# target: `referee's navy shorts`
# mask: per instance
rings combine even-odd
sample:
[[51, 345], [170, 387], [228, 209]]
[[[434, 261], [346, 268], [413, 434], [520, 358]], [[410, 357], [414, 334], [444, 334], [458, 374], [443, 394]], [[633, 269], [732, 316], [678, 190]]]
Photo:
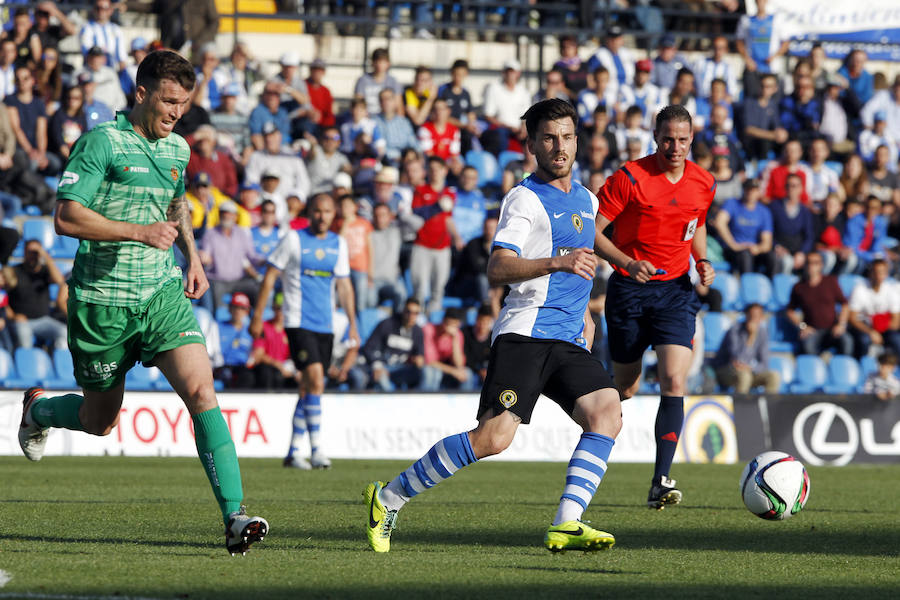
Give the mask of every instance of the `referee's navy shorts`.
[[679, 345], [692, 349], [695, 330], [695, 319], [701, 304], [687, 274], [672, 280], [641, 283], [615, 272], [609, 277], [605, 308], [611, 360], [622, 365], [639, 361], [647, 347], [666, 344]]

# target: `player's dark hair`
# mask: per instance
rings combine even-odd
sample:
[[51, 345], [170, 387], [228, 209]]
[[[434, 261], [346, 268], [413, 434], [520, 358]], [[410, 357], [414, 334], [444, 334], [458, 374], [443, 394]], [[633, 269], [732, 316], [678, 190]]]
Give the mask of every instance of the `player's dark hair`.
[[692, 128], [692, 119], [688, 110], [683, 105], [669, 105], [660, 110], [656, 119], [656, 132], [661, 131], [665, 123], [670, 121], [679, 122], [687, 122]]
[[149, 93], [156, 90], [162, 80], [167, 79], [174, 81], [187, 91], [193, 90], [196, 82], [196, 77], [194, 69], [190, 62], [175, 52], [168, 50], [159, 50], [149, 53], [139, 65], [136, 76], [136, 85], [144, 87]]
[[543, 121], [553, 121], [567, 118], [571, 118], [577, 128], [578, 121], [577, 114], [574, 107], [567, 101], [556, 98], [552, 98], [537, 102], [530, 107], [521, 118], [525, 121], [528, 138], [534, 140], [537, 134], [538, 129]]

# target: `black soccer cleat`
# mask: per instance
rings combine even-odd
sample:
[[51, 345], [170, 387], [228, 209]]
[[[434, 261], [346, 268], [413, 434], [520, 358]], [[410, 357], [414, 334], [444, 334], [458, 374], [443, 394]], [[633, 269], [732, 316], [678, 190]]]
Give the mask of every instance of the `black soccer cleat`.
[[648, 507], [659, 510], [663, 510], [668, 505], [674, 505], [680, 503], [683, 497], [682, 492], [675, 487], [676, 481], [668, 478], [663, 475], [658, 482], [654, 482], [649, 490], [647, 502]]

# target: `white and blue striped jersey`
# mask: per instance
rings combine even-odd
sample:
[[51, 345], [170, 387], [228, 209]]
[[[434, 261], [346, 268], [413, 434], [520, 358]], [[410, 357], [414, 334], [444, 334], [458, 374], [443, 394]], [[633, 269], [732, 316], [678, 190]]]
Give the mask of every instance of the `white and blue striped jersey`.
[[85, 57], [88, 51], [95, 46], [102, 48], [107, 56], [107, 65], [118, 71], [119, 63], [127, 61], [128, 55], [122, 30], [119, 26], [112, 22], [100, 23], [92, 20], [83, 25], [79, 36], [82, 53]]
[[282, 271], [284, 324], [286, 328], [301, 328], [320, 333], [332, 333], [332, 315], [334, 304], [334, 278], [350, 276], [347, 244], [343, 238], [330, 231], [321, 239], [305, 229], [289, 233], [282, 238], [268, 259], [269, 264]]
[[[521, 258], [536, 259], [563, 255], [577, 248], [593, 248], [598, 199], [592, 192], [573, 180], [572, 189], [567, 194], [532, 175], [511, 190], [502, 201], [498, 226], [492, 246], [514, 250]], [[492, 340], [501, 334], [513, 333], [534, 338], [562, 340], [585, 348], [584, 329], [584, 316], [593, 282], [571, 273], [556, 272], [541, 277], [510, 285], [510, 292], [494, 326]]]

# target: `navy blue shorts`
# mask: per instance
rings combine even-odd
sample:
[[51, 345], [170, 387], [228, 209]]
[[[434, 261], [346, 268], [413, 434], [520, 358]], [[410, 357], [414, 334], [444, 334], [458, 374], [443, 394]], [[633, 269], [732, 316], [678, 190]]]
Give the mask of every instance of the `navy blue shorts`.
[[692, 348], [695, 329], [695, 319], [701, 304], [687, 274], [674, 280], [640, 283], [614, 272], [609, 278], [605, 308], [611, 360], [621, 364], [633, 363], [641, 359], [646, 347], [666, 344], [679, 345]]

